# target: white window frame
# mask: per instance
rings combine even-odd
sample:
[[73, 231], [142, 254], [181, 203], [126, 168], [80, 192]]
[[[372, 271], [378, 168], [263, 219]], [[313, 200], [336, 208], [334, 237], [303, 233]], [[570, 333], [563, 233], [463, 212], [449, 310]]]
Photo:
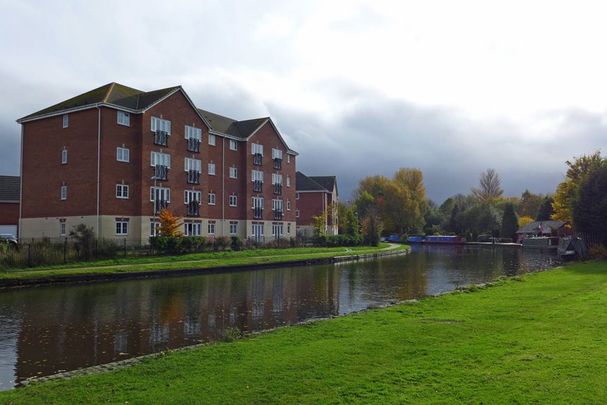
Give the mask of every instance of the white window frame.
[[153, 151], [151, 153], [150, 166], [163, 165], [169, 168], [171, 168], [171, 154]]
[[66, 221], [64, 220], [60, 220], [60, 230], [59, 232], [60, 236], [66, 236], [66, 229], [67, 231]]
[[123, 184], [117, 184], [116, 187], [116, 198], [121, 199], [128, 199], [129, 197], [129, 185]]
[[209, 134], [208, 139], [208, 144], [212, 146], [216, 146], [216, 135], [212, 134]]
[[69, 114], [64, 114], [62, 118], [62, 126], [64, 129], [69, 127]]
[[233, 151], [237, 151], [238, 147], [238, 144], [236, 140], [229, 139], [229, 149]]
[[300, 216], [300, 210], [298, 209], [296, 209], [296, 218], [299, 218]]
[[229, 206], [232, 207], [237, 207], [237, 196], [236, 194], [232, 194], [230, 195], [229, 196]]
[[290, 175], [287, 175], [286, 180], [286, 186], [289, 187], [290, 187], [291, 184], [291, 180]]
[[184, 236], [200, 236], [202, 231], [202, 221], [190, 221], [186, 220], [185, 222], [184, 220]]
[[208, 175], [216, 175], [216, 166], [214, 162], [210, 162], [209, 164], [208, 162]]
[[299, 200], [300, 198], [300, 193], [298, 192], [296, 192], [296, 200]]
[[184, 160], [184, 169], [186, 173], [190, 170], [198, 171], [200, 174], [202, 171], [202, 161], [198, 159], [188, 158], [186, 157]]
[[162, 194], [161, 197], [166, 197], [165, 202], [166, 200], [169, 204], [171, 195], [170, 188], [166, 187], [156, 187], [152, 186], [151, 188], [150, 186], [150, 201], [153, 202], [155, 201], [156, 192], [155, 191], [157, 190]]
[[60, 199], [63, 201], [67, 200], [68, 192], [68, 186], [66, 185], [61, 185], [60, 190]]
[[150, 236], [157, 236], [159, 227], [160, 227], [160, 223], [158, 219], [152, 219], [151, 217], [150, 222]]
[[290, 211], [291, 209], [291, 203], [290, 199], [287, 199], [287, 202], [286, 207], [287, 211]]
[[277, 210], [282, 211], [283, 209], [283, 200], [281, 199], [272, 199], [272, 210]]
[[68, 152], [67, 147], [64, 146], [64, 147], [61, 152], [61, 164], [67, 164], [68, 162]]
[[171, 135], [171, 122], [172, 121], [157, 117], [153, 116], [151, 118], [151, 130], [152, 132], [156, 132], [159, 130], [167, 132], [168, 135]]
[[201, 191], [191, 190], [185, 190], [184, 193], [184, 204], [188, 204], [192, 201], [198, 201], [200, 204], [202, 195]]
[[252, 181], [261, 181], [263, 184], [263, 179], [264, 175], [263, 171], [253, 169], [252, 172]]
[[238, 221], [230, 221], [229, 224], [229, 231], [230, 235], [236, 235], [238, 232]]
[[[255, 237], [263, 237], [264, 235], [264, 224], [262, 223], [253, 223], [252, 226], [252, 236]], [[256, 232], [256, 230], [258, 231], [260, 232]]]
[[[277, 237], [280, 237], [284, 235], [284, 223], [282, 222], [275, 222], [277, 223], [272, 223], [272, 236], [274, 237], [279, 236]], [[276, 231], [278, 231], [278, 235], [276, 233]]]
[[253, 155], [257, 153], [258, 153], [263, 156], [263, 146], [262, 144], [252, 143], [252, 153]]
[[208, 205], [216, 205], [216, 193], [212, 192], [210, 192], [208, 193], [208, 197], [207, 199]]
[[196, 139], [201, 142], [202, 136], [202, 129], [200, 128], [195, 127], [187, 125], [185, 125], [185, 128], [184, 133], [185, 139]]
[[120, 125], [130, 127], [130, 113], [118, 110], [117, 111], [117, 124]]
[[276, 184], [282, 185], [282, 175], [280, 174], [272, 173], [272, 183], [273, 185]]
[[283, 151], [279, 149], [273, 148], [272, 149], [272, 159], [276, 159], [277, 158], [282, 159], [283, 155]]
[[123, 147], [117, 147], [116, 152], [116, 160], [120, 162], [126, 162], [126, 163], [130, 162], [130, 152], [129, 148]]
[[115, 235], [124, 236], [124, 235], [128, 235], [128, 229], [129, 221], [127, 220], [121, 219], [123, 220], [115, 220]]
[[210, 235], [215, 235], [216, 231], [216, 221], [212, 220], [209, 220], [207, 226], [207, 233]]
[[233, 166], [229, 168], [229, 178], [233, 179], [237, 179], [237, 173], [238, 171], [236, 166]]

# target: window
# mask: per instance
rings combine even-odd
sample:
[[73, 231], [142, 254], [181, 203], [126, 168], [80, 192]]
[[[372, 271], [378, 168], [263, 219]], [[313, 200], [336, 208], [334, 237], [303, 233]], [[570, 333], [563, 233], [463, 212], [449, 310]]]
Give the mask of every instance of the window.
[[150, 201], [154, 202], [155, 200], [170, 202], [170, 189], [166, 187], [150, 187]]
[[208, 224], [208, 234], [210, 235], [214, 235], [215, 233], [216, 225], [216, 221], [209, 221]]
[[283, 200], [279, 199], [273, 199], [272, 202], [272, 210], [281, 211], [282, 211], [283, 207]]
[[262, 238], [264, 235], [264, 227], [263, 223], [253, 223], [252, 226], [252, 234], [254, 238], [259, 239], [257, 238]]
[[291, 182], [290, 180], [290, 176], [288, 175], [286, 179], [286, 183], [287, 187], [290, 187]]
[[60, 236], [66, 236], [66, 220], [64, 219], [60, 219]]
[[229, 233], [232, 235], [236, 235], [238, 231], [238, 222], [236, 221], [230, 221], [229, 224]]
[[215, 175], [216, 173], [216, 168], [215, 163], [209, 163], [208, 166], [208, 174], [211, 175]]
[[287, 223], [287, 234], [290, 234], [291, 232], [291, 223]]
[[252, 170], [252, 181], [259, 181], [263, 182], [263, 172], [258, 170]]
[[252, 154], [259, 154], [263, 156], [263, 145], [259, 144], [252, 143]]
[[230, 140], [229, 143], [229, 149], [233, 151], [236, 151], [237, 149], [237, 141], [233, 140]]
[[69, 126], [69, 116], [68, 114], [64, 114], [63, 117], [63, 128], [68, 128]]
[[291, 209], [291, 202], [292, 201], [288, 200], [287, 201], [286, 207], [287, 211], [290, 211]]
[[290, 156], [291, 155], [287, 154], [287, 163], [290, 163]]
[[300, 193], [298, 192], [296, 192], [296, 200], [299, 200], [300, 198]]
[[116, 218], [115, 223], [116, 235], [127, 235], [128, 233], [128, 218]]
[[233, 194], [229, 196], [229, 206], [232, 207], [236, 207], [237, 205], [237, 196], [234, 194]]
[[170, 155], [166, 153], [154, 152], [153, 150], [151, 153], [151, 166], [161, 165], [170, 168], [171, 166], [171, 162]]
[[191, 170], [199, 172], [201, 172], [201, 160], [188, 158], [185, 158], [184, 163], [184, 168], [186, 172], [190, 171]]
[[272, 148], [272, 159], [282, 159], [283, 153], [283, 151], [279, 149]]
[[61, 153], [61, 164], [67, 164], [68, 158], [68, 152], [66, 147], [64, 147]]
[[125, 126], [130, 126], [130, 114], [127, 112], [121, 111], [117, 111], [117, 124]]
[[264, 203], [264, 198], [262, 197], [252, 197], [252, 208], [258, 208], [263, 209]]
[[272, 184], [278, 184], [282, 185], [282, 176], [281, 174], [277, 174], [273, 173], [272, 176]]
[[272, 223], [272, 236], [279, 238], [283, 236], [283, 223]]
[[212, 192], [209, 192], [208, 195], [208, 204], [211, 205], [216, 205], [216, 194]]
[[68, 193], [67, 185], [62, 185], [60, 188], [60, 199], [62, 200], [66, 200], [67, 198], [67, 191]]
[[128, 199], [129, 197], [129, 186], [124, 184], [117, 184], [116, 187], [116, 198], [123, 199]]
[[160, 118], [159, 118], [152, 116], [151, 119], [151, 130], [152, 132], [163, 131], [167, 133], [169, 136], [171, 133], [171, 121]]
[[202, 138], [202, 129], [191, 126], [186, 125], [185, 128], [185, 139], [197, 139], [199, 142]]
[[117, 161], [122, 162], [129, 162], [130, 158], [130, 152], [128, 148], [122, 147], [117, 147], [116, 153], [116, 157]]
[[210, 134], [209, 135], [208, 140], [208, 144], [212, 146], [215, 146], [216, 144], [216, 135]]
[[201, 234], [202, 222], [200, 221], [185, 221], [184, 224], [184, 235], [187, 236], [200, 236]]
[[300, 211], [298, 208], [296, 211], [296, 218], [299, 218], [300, 216]]
[[196, 201], [200, 202], [201, 200], [201, 191], [188, 190], [184, 190], [184, 202], [185, 204], [189, 204], [191, 202]]
[[237, 167], [233, 166], [229, 168], [229, 177], [235, 179], [237, 178]]
[[154, 219], [150, 219], [150, 236], [155, 236], [158, 234], [158, 230], [160, 226], [160, 222]]

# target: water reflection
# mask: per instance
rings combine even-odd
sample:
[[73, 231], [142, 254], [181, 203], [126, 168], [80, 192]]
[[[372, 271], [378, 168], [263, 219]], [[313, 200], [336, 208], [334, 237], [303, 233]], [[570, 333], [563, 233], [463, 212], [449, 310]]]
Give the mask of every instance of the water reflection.
[[326, 266], [316, 266], [214, 274], [167, 279], [139, 280], [87, 285], [43, 288], [1, 292], [0, 300], [0, 388], [6, 389], [28, 377], [46, 375], [109, 362], [134, 356], [221, 338], [229, 327], [245, 331], [255, 331], [312, 319], [347, 313], [376, 305], [414, 298], [449, 290], [461, 285], [488, 281], [505, 274], [510, 275], [553, 266], [558, 263], [555, 256], [517, 249], [435, 246], [415, 246], [411, 255], [375, 261]]

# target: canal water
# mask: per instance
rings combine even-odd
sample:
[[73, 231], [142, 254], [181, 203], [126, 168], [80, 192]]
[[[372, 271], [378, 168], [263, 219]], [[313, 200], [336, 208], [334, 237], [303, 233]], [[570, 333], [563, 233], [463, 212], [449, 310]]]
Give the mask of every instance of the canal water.
[[47, 375], [110, 362], [144, 354], [220, 339], [235, 328], [245, 332], [262, 330], [301, 322], [306, 320], [344, 314], [370, 307], [452, 290], [458, 286], [489, 281], [503, 275], [514, 275], [553, 267], [560, 263], [554, 254], [519, 249], [469, 246], [415, 246], [409, 255], [364, 262], [280, 268], [250, 271], [239, 271], [163, 279], [150, 279], [0, 291], [0, 390], [10, 388], [30, 377]]

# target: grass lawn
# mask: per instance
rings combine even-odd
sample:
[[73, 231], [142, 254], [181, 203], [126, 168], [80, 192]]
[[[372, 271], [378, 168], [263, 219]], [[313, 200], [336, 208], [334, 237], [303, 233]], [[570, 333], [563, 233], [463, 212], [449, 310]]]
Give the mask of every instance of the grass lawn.
[[589, 262], [500, 282], [491, 287], [448, 295], [289, 328], [231, 342], [220, 343], [150, 359], [132, 367], [106, 373], [36, 384], [0, 394], [0, 402], [26, 404], [49, 403], [227, 403], [404, 403], [606, 403], [607, 397], [607, 262]]
[[90, 262], [75, 263], [58, 266], [39, 267], [26, 269], [21, 268], [7, 269], [0, 271], [0, 280], [5, 279], [45, 278], [55, 276], [120, 273], [156, 270], [189, 269], [208, 268], [222, 266], [238, 266], [254, 264], [274, 263], [357, 254], [377, 253], [384, 250], [399, 249], [409, 249], [404, 245], [393, 246], [383, 243], [376, 247], [365, 246], [322, 248], [315, 247], [307, 248], [264, 249], [197, 253], [173, 256], [159, 256], [123, 258]]

